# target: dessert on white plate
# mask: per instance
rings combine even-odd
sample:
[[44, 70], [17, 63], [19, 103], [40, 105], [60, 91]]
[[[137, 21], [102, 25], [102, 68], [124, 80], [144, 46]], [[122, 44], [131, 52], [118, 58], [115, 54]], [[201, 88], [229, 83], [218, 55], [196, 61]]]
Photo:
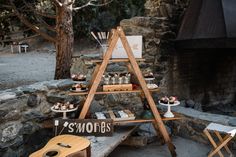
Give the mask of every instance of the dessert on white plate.
[[150, 89], [154, 89], [158, 88], [158, 85], [154, 84], [147, 84], [147, 88]]

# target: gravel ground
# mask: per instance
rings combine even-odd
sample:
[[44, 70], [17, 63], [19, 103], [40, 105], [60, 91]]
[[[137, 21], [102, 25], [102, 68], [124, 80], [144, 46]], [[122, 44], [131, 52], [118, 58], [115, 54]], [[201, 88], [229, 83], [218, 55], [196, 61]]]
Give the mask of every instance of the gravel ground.
[[9, 88], [18, 87], [18, 86], [31, 84], [35, 82], [42, 81], [50, 80], [54, 78], [55, 64], [55, 53], [44, 53], [34, 52], [30, 52], [28, 53], [15, 54], [7, 53], [1, 53], [0, 56], [0, 90], [6, 89]]

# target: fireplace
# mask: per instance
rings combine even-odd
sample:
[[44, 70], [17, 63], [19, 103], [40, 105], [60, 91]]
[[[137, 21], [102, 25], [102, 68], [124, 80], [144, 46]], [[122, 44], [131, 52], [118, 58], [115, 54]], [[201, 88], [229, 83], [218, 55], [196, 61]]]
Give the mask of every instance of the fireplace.
[[172, 80], [168, 89], [180, 97], [180, 99], [192, 100], [195, 102], [189, 107], [193, 107], [199, 110], [207, 111], [217, 113], [232, 115], [236, 116], [236, 103], [235, 99], [236, 91], [236, 54], [232, 52], [232, 50], [223, 49], [219, 50], [215, 49], [200, 49], [196, 50], [193, 50], [176, 54], [171, 61], [170, 80]]
[[188, 8], [186, 11], [180, 27], [178, 35], [176, 39], [176, 50], [177, 52], [170, 61], [170, 68], [169, 77], [170, 85], [168, 86], [169, 92], [179, 95], [180, 99], [191, 100], [184, 104], [188, 107], [192, 107], [203, 111], [224, 114], [236, 116], [236, 17], [236, 9], [232, 9], [236, 7], [236, 1], [232, 0], [191, 0]]

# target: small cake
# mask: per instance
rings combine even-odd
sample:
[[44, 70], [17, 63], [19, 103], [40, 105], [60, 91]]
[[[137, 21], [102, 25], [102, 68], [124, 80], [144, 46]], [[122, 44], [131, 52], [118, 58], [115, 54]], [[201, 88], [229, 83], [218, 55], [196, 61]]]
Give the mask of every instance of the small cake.
[[67, 110], [66, 104], [65, 106], [64, 103], [61, 107], [61, 110]]
[[56, 103], [53, 107], [53, 109], [58, 110], [64, 111], [68, 110], [73, 109], [75, 108], [74, 104], [71, 104], [70, 102], [62, 103], [58, 103], [60, 102]]
[[54, 108], [55, 110], [59, 110], [60, 109], [59, 105], [55, 105]]
[[148, 89], [155, 89], [159, 87], [155, 84], [147, 84]]
[[69, 107], [69, 109], [73, 109], [74, 108], [74, 104], [70, 104]]
[[154, 78], [154, 76], [152, 72], [147, 72], [149, 73], [145, 73], [144, 76], [146, 78]]
[[80, 81], [86, 81], [86, 76], [82, 74], [79, 74], [77, 78], [79, 82]]
[[163, 96], [160, 100], [160, 102], [164, 104], [168, 104], [169, 100], [169, 99], [166, 95], [164, 98]]
[[87, 85], [83, 84], [80, 84], [81, 91], [82, 90], [86, 90], [87, 89]]
[[71, 76], [72, 80], [77, 81], [86, 81], [86, 75], [82, 74], [72, 74]]
[[177, 98], [173, 96], [169, 97], [169, 102], [170, 104], [174, 104], [175, 102], [176, 100], [177, 102]]
[[77, 91], [86, 90], [88, 88], [86, 84], [76, 84], [72, 86], [72, 90]]

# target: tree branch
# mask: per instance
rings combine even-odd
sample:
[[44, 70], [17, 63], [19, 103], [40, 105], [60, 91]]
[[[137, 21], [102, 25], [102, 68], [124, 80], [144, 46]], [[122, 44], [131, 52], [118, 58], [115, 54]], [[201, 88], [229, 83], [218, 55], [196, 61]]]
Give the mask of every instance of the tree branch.
[[73, 5], [75, 1], [76, 0], [71, 0], [70, 2], [66, 4], [68, 6]]
[[56, 16], [55, 15], [51, 15], [44, 13], [40, 11], [34, 10], [34, 13], [42, 16], [47, 18], [56, 19]]
[[26, 40], [40, 36], [40, 34], [36, 34], [25, 38], [20, 38], [12, 39], [0, 40], [0, 44], [2, 42], [18, 42]]
[[[56, 32], [56, 31], [55, 27], [51, 26], [44, 20], [40, 17], [35, 15], [35, 16], [40, 23], [47, 29], [51, 31]], [[25, 0], [23, 0], [24, 3], [27, 8], [28, 8], [35, 13], [35, 9], [32, 5], [28, 4]]]
[[50, 15], [37, 10], [30, 4], [28, 3], [24, 0], [23, 1], [24, 3], [27, 8], [28, 8], [33, 12], [38, 15], [40, 15], [44, 17], [51, 18], [55, 19], [57, 17], [54, 15]]
[[64, 5], [62, 3], [57, 0], [52, 0], [55, 5], [59, 7], [62, 7]]
[[13, 0], [10, 0], [10, 2], [14, 11], [15, 12], [17, 17], [21, 20], [22, 23], [26, 25], [26, 26], [30, 28], [34, 31], [39, 34], [47, 40], [51, 42], [54, 42], [55, 44], [56, 41], [57, 40], [47, 34], [43, 32], [38, 28], [40, 27], [35, 26], [32, 24], [25, 18], [20, 13], [17, 9], [14, 3], [13, 4]]
[[108, 4], [112, 2], [114, 0], [111, 0], [107, 2], [99, 4], [97, 4], [93, 3], [97, 1], [95, 0], [91, 0], [89, 1], [85, 4], [79, 7], [73, 8], [73, 10], [77, 11], [82, 9], [88, 6], [103, 6]]
[[27, 29], [17, 31], [11, 32], [7, 34], [9, 36], [15, 34], [26, 32], [30, 30], [31, 30], [31, 28], [27, 28]]
[[0, 8], [7, 8], [11, 9], [12, 7], [13, 6], [2, 4], [1, 4]]

